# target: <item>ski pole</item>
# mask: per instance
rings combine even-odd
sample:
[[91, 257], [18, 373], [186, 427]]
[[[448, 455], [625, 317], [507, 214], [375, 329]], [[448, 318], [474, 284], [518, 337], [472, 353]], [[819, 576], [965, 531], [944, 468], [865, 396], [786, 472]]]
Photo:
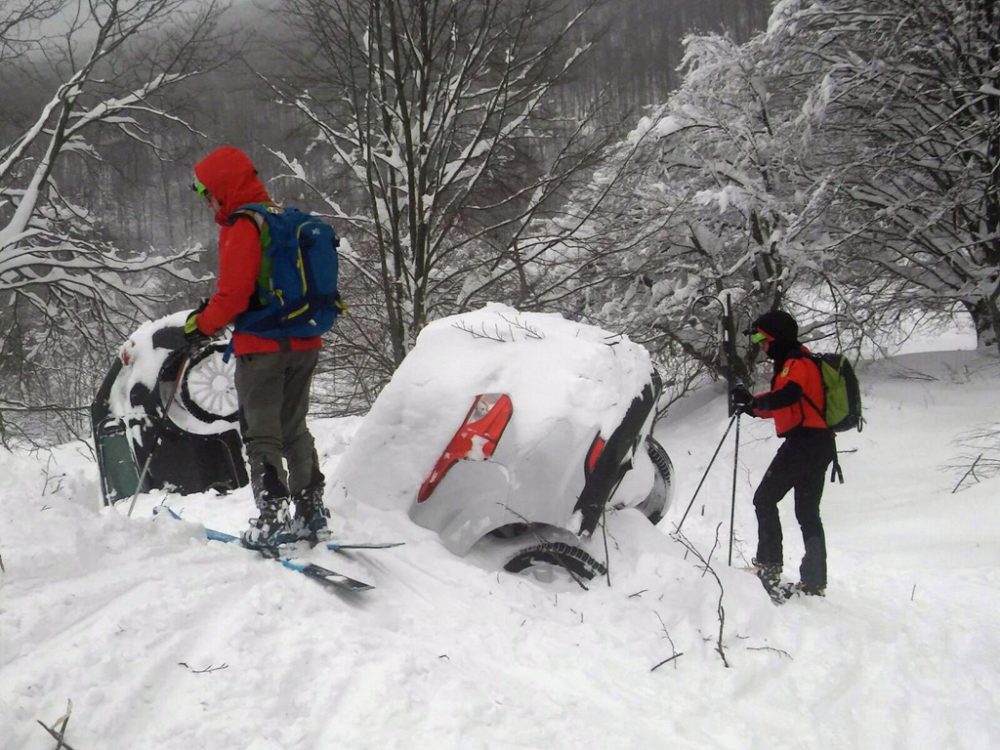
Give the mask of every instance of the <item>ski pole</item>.
[[679, 532], [694, 502], [724, 442], [738, 415], [734, 414], [730, 419], [729, 423], [708, 465], [705, 470], [701, 479], [683, 515], [681, 520], [676, 529]]
[[[162, 437], [162, 430], [158, 429], [156, 433], [156, 438], [146, 458], [141, 472], [139, 476], [137, 487], [131, 499], [130, 505], [127, 514], [127, 518], [131, 517], [136, 501], [138, 495], [141, 491], [153, 456], [161, 441]], [[176, 376], [173, 389], [165, 404], [163, 411], [164, 420], [170, 408], [179, 389], [181, 381], [190, 361], [190, 354], [186, 353], [179, 367], [177, 376]]]
[[732, 567], [732, 553], [734, 538], [734, 526], [737, 476], [738, 459], [740, 439], [740, 423], [739, 418], [741, 413], [738, 410], [735, 415], [736, 423], [732, 489], [729, 542], [728, 565]]

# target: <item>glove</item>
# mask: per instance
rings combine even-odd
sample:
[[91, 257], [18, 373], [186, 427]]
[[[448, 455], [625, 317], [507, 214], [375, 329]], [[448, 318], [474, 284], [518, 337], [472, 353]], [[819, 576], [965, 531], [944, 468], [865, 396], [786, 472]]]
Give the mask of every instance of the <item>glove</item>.
[[197, 324], [198, 317], [201, 312], [207, 305], [207, 300], [203, 300], [200, 306], [191, 312], [186, 319], [184, 327], [184, 334], [185, 342], [189, 352], [194, 352], [204, 347], [207, 342], [211, 340], [211, 337], [201, 332]]
[[753, 414], [753, 409], [752, 403], [754, 397], [746, 387], [741, 384], [732, 389], [730, 396], [733, 406], [736, 413]]

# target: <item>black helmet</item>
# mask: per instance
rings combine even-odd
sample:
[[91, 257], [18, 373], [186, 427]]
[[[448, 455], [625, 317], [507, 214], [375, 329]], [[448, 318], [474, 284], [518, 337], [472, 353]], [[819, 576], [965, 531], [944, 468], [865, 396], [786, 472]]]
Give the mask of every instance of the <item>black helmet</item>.
[[773, 337], [777, 341], [791, 343], [797, 342], [798, 326], [794, 318], [786, 312], [779, 310], [766, 312], [755, 320], [752, 326], [753, 330], [761, 330]]

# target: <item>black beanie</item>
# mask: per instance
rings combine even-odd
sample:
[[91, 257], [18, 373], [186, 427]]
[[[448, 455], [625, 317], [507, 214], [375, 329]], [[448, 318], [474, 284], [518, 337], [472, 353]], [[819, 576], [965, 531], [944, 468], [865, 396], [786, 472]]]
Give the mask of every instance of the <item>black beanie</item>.
[[797, 341], [798, 331], [798, 326], [794, 318], [784, 311], [778, 310], [768, 312], [760, 316], [753, 324], [753, 329], [759, 329], [772, 336], [777, 341], [792, 343]]

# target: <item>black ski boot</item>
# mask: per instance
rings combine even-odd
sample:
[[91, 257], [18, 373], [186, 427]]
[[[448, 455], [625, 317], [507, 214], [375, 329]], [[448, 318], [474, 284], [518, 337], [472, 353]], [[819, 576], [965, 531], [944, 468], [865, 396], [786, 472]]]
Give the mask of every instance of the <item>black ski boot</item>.
[[274, 549], [280, 545], [296, 541], [298, 537], [292, 530], [287, 489], [282, 484], [273, 466], [265, 465], [262, 474], [252, 477], [252, 483], [259, 514], [258, 518], [249, 520], [249, 527], [241, 536], [241, 542], [245, 547], [256, 550]]
[[328, 521], [331, 512], [325, 507], [323, 500], [325, 487], [325, 476], [315, 467], [309, 484], [294, 495], [295, 513], [293, 523], [293, 528], [299, 539], [306, 540], [315, 543], [328, 540], [330, 536]]

